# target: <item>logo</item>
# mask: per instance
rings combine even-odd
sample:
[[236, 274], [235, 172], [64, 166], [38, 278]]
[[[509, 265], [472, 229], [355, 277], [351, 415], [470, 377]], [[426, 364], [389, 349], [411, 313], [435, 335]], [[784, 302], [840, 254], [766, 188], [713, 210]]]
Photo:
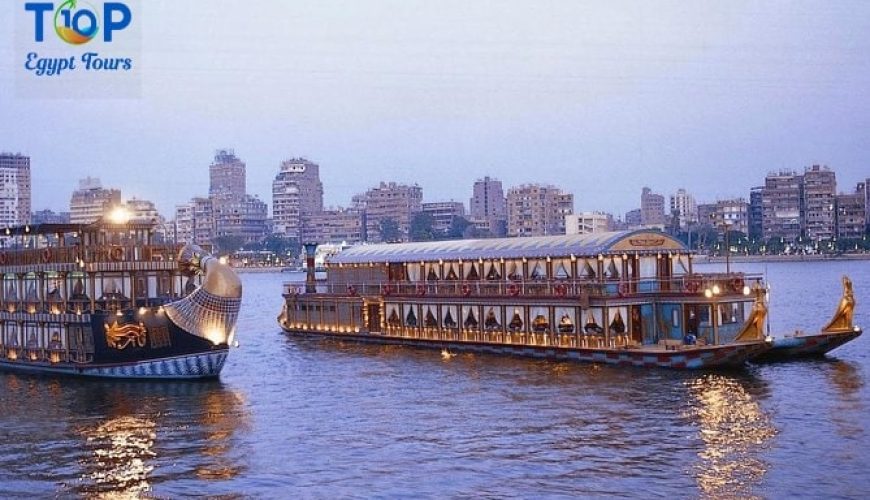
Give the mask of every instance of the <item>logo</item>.
[[115, 33], [123, 30], [129, 26], [132, 20], [132, 13], [128, 6], [120, 2], [104, 2], [102, 10], [89, 3], [75, 0], [65, 0], [55, 9], [54, 3], [29, 2], [25, 4], [25, 10], [34, 14], [34, 42], [44, 42], [46, 14], [53, 12], [53, 23], [55, 32], [60, 39], [71, 45], [83, 45], [94, 39], [102, 30], [104, 42], [112, 42]]

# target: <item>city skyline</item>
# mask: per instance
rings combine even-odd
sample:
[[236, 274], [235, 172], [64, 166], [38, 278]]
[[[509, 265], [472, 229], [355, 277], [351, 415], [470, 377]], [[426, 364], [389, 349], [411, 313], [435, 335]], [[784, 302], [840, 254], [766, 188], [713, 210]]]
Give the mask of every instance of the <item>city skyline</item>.
[[[557, 2], [543, 7], [525, 2], [491, 5], [368, 2], [361, 5], [264, 3], [259, 9], [240, 9], [235, 16], [220, 15], [213, 2], [149, 3], [143, 12], [143, 89], [141, 99], [113, 100], [20, 99], [14, 93], [12, 36], [0, 37], [0, 109], [16, 119], [0, 122], [0, 149], [27, 154], [33, 159], [34, 208], [59, 210], [71, 184], [91, 174], [135, 197], [153, 200], [165, 214], [194, 193], [205, 193], [207, 179], [191, 174], [207, 163], [215, 147], [232, 145], [249, 166], [249, 191], [267, 200], [273, 176], [283, 158], [309, 157], [321, 164], [326, 206], [340, 205], [382, 179], [424, 186], [429, 200], [466, 200], [469, 194], [452, 189], [490, 174], [509, 186], [532, 182], [557, 185], [576, 195], [577, 210], [604, 210], [620, 215], [634, 207], [637, 189], [645, 185], [660, 193], [682, 186], [702, 200], [733, 197], [748, 190], [769, 172], [825, 163], [838, 171], [838, 181], [848, 187], [867, 177], [870, 148], [868, 136], [870, 64], [864, 56], [870, 48], [870, 4], [855, 2], [826, 5], [793, 2], [788, 9], [749, 2], [648, 3], [617, 2], [599, 6]], [[15, 32], [17, 2], [0, 5], [4, 33]], [[57, 116], [87, 117], [87, 125]]]

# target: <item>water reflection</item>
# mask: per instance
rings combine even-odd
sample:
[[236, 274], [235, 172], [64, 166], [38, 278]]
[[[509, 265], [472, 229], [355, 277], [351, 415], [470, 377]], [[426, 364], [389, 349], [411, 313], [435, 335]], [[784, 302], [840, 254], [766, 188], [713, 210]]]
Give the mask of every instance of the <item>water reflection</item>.
[[81, 472], [79, 484], [74, 487], [76, 493], [99, 498], [136, 498], [149, 494], [163, 482], [179, 479], [185, 475], [177, 469], [179, 460], [191, 468], [200, 480], [228, 480], [245, 471], [245, 463], [236, 456], [230, 456], [234, 448], [235, 432], [240, 426], [247, 427], [249, 418], [242, 399], [238, 393], [225, 388], [218, 382], [192, 383], [109, 383], [93, 382], [87, 392], [94, 396], [89, 403], [106, 410], [96, 423], [79, 426], [76, 433], [85, 440], [86, 452], [80, 459]]
[[836, 361], [821, 361], [827, 364], [826, 371], [827, 377], [837, 397], [833, 404], [831, 415], [831, 419], [834, 424], [837, 434], [848, 439], [847, 443], [851, 443], [855, 439], [860, 438], [864, 433], [864, 422], [865, 406], [862, 401], [860, 393], [864, 385], [864, 377], [860, 366], [850, 362], [838, 360]]
[[769, 415], [763, 412], [749, 386], [744, 380], [727, 375], [710, 373], [686, 382], [694, 402], [688, 416], [699, 428], [699, 436], [704, 446], [698, 453], [699, 460], [693, 470], [696, 481], [703, 495], [714, 498], [731, 497], [754, 498], [753, 489], [758, 486], [767, 470], [767, 464], [760, 458], [760, 454], [769, 444], [776, 432]]

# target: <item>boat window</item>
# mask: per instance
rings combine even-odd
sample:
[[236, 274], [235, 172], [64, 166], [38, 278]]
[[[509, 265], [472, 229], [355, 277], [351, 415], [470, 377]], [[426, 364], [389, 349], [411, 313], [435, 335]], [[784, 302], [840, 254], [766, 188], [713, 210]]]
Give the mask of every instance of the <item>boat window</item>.
[[523, 277], [521, 263], [514, 261], [510, 261], [507, 265], [507, 275], [508, 279], [513, 280], [521, 280]]
[[548, 308], [542, 307], [533, 307], [531, 312], [532, 320], [532, 329], [536, 332], [543, 332], [549, 330], [550, 326]]
[[478, 328], [479, 322], [477, 318], [476, 307], [474, 306], [463, 306], [463, 315], [464, 319], [463, 324], [464, 328], [473, 329]]
[[409, 281], [414, 282], [420, 281], [421, 267], [418, 263], [410, 263], [407, 265], [407, 269], [408, 277]]
[[522, 308], [517, 307], [513, 309], [513, 310], [510, 322], [508, 324], [508, 329], [513, 332], [522, 330], [524, 325]]
[[499, 265], [495, 262], [484, 262], [484, 272], [487, 280], [500, 280], [501, 278], [499, 270]]
[[455, 281], [459, 279], [459, 274], [457, 268], [457, 263], [453, 262], [447, 263], [445, 278], [446, 280]]
[[480, 276], [478, 270], [478, 263], [472, 261], [463, 263], [463, 274], [465, 280], [479, 280]]
[[532, 260], [529, 264], [531, 270], [529, 275], [531, 279], [546, 279], [547, 275], [546, 262], [539, 260]]
[[436, 263], [430, 263], [425, 265], [426, 271], [426, 281], [437, 281], [441, 279], [440, 266]]
[[486, 316], [484, 320], [484, 325], [485, 329], [490, 330], [495, 330], [501, 328], [501, 308], [491, 307], [487, 311]]
[[644, 256], [640, 258], [640, 279], [649, 278], [657, 278], [657, 260], [656, 256]]
[[407, 312], [405, 316], [405, 325], [415, 327], [418, 325], [417, 317], [415, 313], [415, 306], [411, 305], [405, 307], [407, 308]]
[[425, 311], [424, 316], [424, 325], [427, 327], [436, 327], [440, 325], [436, 317], [435, 312], [435, 307], [431, 305], [424, 306]]
[[743, 303], [737, 302], [731, 303], [723, 303], [719, 305], [720, 318], [721, 324], [725, 325], [726, 324], [742, 323], [744, 321], [743, 312]]
[[445, 328], [454, 328], [458, 327], [458, 320], [457, 307], [454, 305], [450, 305], [448, 306], [443, 306], [442, 312], [443, 314], [443, 324]]
[[609, 261], [606, 272], [606, 278], [608, 279], [615, 280], [619, 279], [620, 275], [621, 259], [613, 258]]
[[574, 308], [556, 308], [556, 314], [558, 329], [559, 333], [574, 333], [575, 327]]
[[677, 275], [689, 274], [689, 256], [685, 255], [677, 255], [674, 261], [674, 274]]
[[571, 261], [567, 259], [560, 260], [554, 261], [553, 268], [554, 269], [553, 274], [555, 278], [560, 279], [566, 279], [572, 277], [571, 268]]
[[588, 334], [600, 334], [604, 331], [601, 325], [602, 311], [600, 308], [590, 308], [586, 313], [584, 324], [584, 332]]
[[610, 317], [609, 328], [610, 333], [618, 335], [624, 334], [627, 331], [624, 319], [627, 313], [624, 307], [618, 307], [614, 308], [610, 308], [609, 313]]
[[698, 308], [698, 318], [700, 325], [705, 326], [711, 326], [710, 309], [710, 305], [699, 305]]
[[596, 272], [592, 262], [588, 259], [584, 259], [582, 263], [582, 268], [581, 272], [580, 277], [587, 280], [594, 280], [596, 277]]
[[396, 304], [386, 304], [387, 314], [387, 325], [395, 327], [401, 326], [401, 319], [399, 313], [399, 306]]

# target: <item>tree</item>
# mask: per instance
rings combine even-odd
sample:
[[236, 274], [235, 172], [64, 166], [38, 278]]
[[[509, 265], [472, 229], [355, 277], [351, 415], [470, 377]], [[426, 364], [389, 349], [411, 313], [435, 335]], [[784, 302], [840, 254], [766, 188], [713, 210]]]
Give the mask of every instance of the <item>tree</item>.
[[411, 241], [430, 241], [438, 239], [433, 227], [434, 223], [434, 219], [431, 214], [424, 212], [419, 212], [414, 215], [411, 221], [409, 237]]
[[216, 248], [217, 252], [227, 254], [233, 253], [241, 249], [244, 243], [244, 239], [242, 237], [233, 235], [226, 235], [213, 238], [212, 243]]
[[380, 220], [380, 229], [381, 241], [386, 242], [395, 242], [401, 240], [402, 235], [397, 222], [395, 219], [387, 217]]
[[446, 236], [451, 239], [459, 239], [469, 237], [476, 237], [474, 236], [466, 236], [466, 232], [473, 232], [468, 229], [476, 229], [468, 220], [460, 216], [453, 217], [453, 220]]

